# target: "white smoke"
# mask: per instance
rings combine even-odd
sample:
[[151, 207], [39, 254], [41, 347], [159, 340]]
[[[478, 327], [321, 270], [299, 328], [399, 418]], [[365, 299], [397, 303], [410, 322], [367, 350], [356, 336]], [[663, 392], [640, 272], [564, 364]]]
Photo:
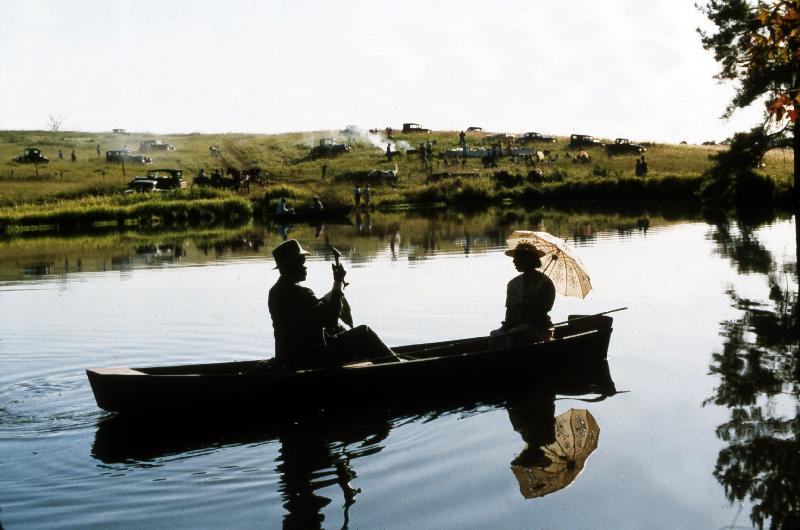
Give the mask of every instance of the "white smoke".
[[391, 145], [391, 150], [396, 151], [403, 149], [408, 149], [412, 147], [406, 140], [388, 139], [386, 133], [382, 131], [375, 132], [367, 130], [358, 126], [350, 125], [340, 132], [349, 142], [353, 142], [359, 140], [372, 145], [382, 152], [386, 152], [387, 146]]
[[412, 148], [411, 144], [404, 140], [393, 138], [389, 139], [384, 131], [371, 131], [355, 125], [349, 125], [341, 130], [318, 131], [313, 133], [308, 133], [303, 136], [303, 144], [310, 148], [318, 145], [320, 139], [325, 138], [335, 138], [339, 141], [351, 144], [356, 143], [363, 143], [372, 145], [377, 149], [385, 153], [388, 145], [391, 145], [391, 151], [405, 150]]

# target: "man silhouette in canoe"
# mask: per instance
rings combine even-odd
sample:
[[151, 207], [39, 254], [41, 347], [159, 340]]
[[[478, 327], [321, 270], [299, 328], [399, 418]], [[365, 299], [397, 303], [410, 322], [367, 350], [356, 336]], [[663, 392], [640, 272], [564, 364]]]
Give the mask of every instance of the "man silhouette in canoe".
[[545, 340], [552, 337], [552, 322], [549, 315], [555, 300], [555, 287], [551, 279], [536, 269], [542, 266], [541, 257], [546, 254], [529, 242], [521, 242], [516, 247], [505, 252], [507, 256], [513, 257], [513, 264], [521, 274], [512, 279], [507, 286], [506, 311], [505, 319], [500, 328], [491, 332], [492, 337], [508, 337], [508, 346], [539, 340]]
[[339, 318], [344, 317], [343, 308], [348, 307], [343, 294], [346, 272], [342, 264], [332, 264], [333, 276], [333, 286], [330, 292], [321, 298], [317, 298], [311, 289], [298, 285], [307, 277], [306, 258], [307, 253], [296, 240], [290, 239], [275, 247], [272, 253], [281, 276], [269, 291], [268, 304], [273, 323], [275, 342], [275, 361], [281, 367], [288, 370], [297, 370], [339, 365], [358, 361], [389, 362], [397, 360], [395, 353], [367, 326], [361, 325], [346, 331], [338, 323]]

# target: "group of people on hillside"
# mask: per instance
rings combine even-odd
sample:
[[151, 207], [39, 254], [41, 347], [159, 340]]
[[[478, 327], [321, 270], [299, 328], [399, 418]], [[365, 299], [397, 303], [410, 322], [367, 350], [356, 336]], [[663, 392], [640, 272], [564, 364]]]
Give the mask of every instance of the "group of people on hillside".
[[364, 206], [367, 207], [369, 206], [372, 194], [372, 193], [368, 183], [362, 191], [360, 185], [356, 185], [353, 191], [354, 203], [355, 207], [357, 208], [361, 206], [361, 202], [363, 197]]

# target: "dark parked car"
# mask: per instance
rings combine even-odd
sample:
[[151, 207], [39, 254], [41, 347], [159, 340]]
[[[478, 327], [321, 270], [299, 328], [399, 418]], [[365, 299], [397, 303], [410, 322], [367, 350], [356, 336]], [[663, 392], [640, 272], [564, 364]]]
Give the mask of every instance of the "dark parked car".
[[476, 126], [471, 126], [466, 129], [466, 132], [482, 132], [484, 128]]
[[163, 191], [158, 188], [158, 183], [156, 180], [145, 177], [136, 177], [128, 183], [127, 188], [123, 193], [139, 193]]
[[130, 163], [134, 163], [145, 164], [152, 163], [151, 157], [139, 154], [131, 154], [128, 156], [128, 160]]
[[418, 123], [403, 123], [402, 133], [428, 133], [432, 130], [425, 128], [421, 127]]
[[590, 135], [572, 134], [569, 141], [568, 147], [575, 148], [581, 148], [603, 146], [602, 142], [601, 142]]
[[48, 163], [49, 159], [43, 155], [39, 149], [35, 148], [26, 148], [20, 156], [13, 159], [13, 162], [22, 163], [31, 163], [35, 164], [44, 163]]
[[556, 142], [556, 138], [552, 136], [545, 136], [540, 133], [536, 132], [527, 132], [517, 139], [517, 143], [521, 144], [536, 143], [552, 143]]
[[138, 176], [129, 182], [126, 192], [137, 191], [167, 191], [187, 188], [187, 183], [182, 179], [182, 169], [163, 168], [148, 171], [145, 177]]
[[623, 154], [639, 154], [645, 152], [646, 148], [639, 144], [631, 143], [627, 138], [617, 138], [613, 144], [609, 144], [605, 147], [609, 155]]
[[319, 145], [312, 147], [310, 154], [313, 158], [329, 156], [333, 156], [351, 151], [351, 147], [347, 144], [337, 143], [336, 138], [323, 138], [319, 140]]
[[137, 163], [144, 164], [151, 163], [152, 159], [144, 155], [131, 153], [128, 149], [123, 149], [121, 150], [111, 150], [106, 152], [106, 162], [114, 162]]

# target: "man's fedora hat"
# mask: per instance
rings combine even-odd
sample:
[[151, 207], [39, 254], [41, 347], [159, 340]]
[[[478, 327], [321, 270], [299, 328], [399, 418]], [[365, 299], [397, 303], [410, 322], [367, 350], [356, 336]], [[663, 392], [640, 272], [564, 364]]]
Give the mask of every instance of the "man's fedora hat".
[[288, 264], [298, 259], [302, 256], [308, 255], [310, 253], [303, 249], [297, 240], [293, 239], [289, 239], [274, 248], [272, 252], [276, 265], [276, 269]]
[[535, 247], [532, 243], [526, 242], [521, 242], [513, 248], [505, 251], [505, 255], [513, 257], [518, 253], [532, 253], [534, 254], [541, 259], [547, 253]]

